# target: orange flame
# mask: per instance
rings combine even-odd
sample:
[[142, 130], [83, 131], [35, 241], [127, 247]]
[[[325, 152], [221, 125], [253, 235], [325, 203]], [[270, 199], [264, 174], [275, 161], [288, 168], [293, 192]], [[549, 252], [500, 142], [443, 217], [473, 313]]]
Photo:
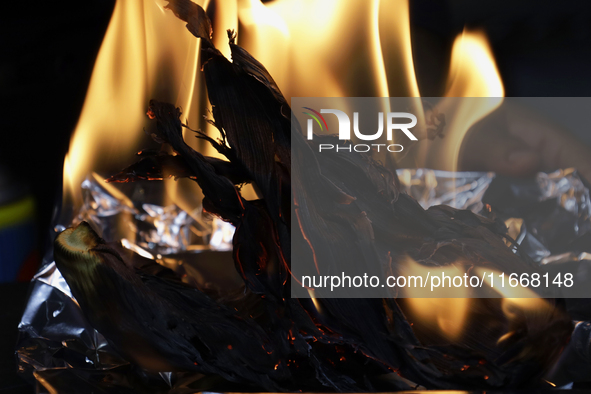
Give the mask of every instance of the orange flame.
[[[406, 298], [405, 302], [409, 309], [409, 319], [433, 328], [437, 328], [442, 335], [452, 341], [461, 336], [467, 318], [470, 300], [466, 297], [470, 296], [469, 289], [463, 287], [459, 288], [437, 288], [430, 294], [432, 298], [419, 298], [425, 295], [426, 290], [415, 286], [404, 287]], [[414, 275], [427, 278], [427, 274], [439, 277], [443, 274], [451, 277], [464, 275], [465, 271], [458, 266], [432, 267], [424, 266], [409, 258], [403, 264], [401, 274], [408, 278]]]
[[[469, 129], [480, 120], [500, 106], [503, 100], [504, 90], [500, 76], [496, 66], [492, 52], [485, 35], [480, 32], [473, 32], [465, 31], [454, 40], [447, 83], [446, 98], [437, 104], [437, 110], [446, 115], [445, 137], [419, 147], [421, 152], [417, 161], [426, 167], [452, 171], [458, 171], [458, 159], [462, 142]], [[464, 97], [475, 98], [470, 100], [458, 100], [457, 97]]]
[[[225, 29], [238, 30], [238, 43], [266, 66], [287, 98], [313, 96], [336, 97], [374, 96], [381, 97], [420, 97], [412, 55], [408, 1], [300, 0], [277, 0], [264, 5], [258, 0], [212, 0], [207, 3], [214, 24], [214, 43], [226, 57], [230, 58]], [[79, 186], [86, 175], [104, 167], [111, 171], [128, 163], [146, 124], [145, 109], [150, 98], [170, 101], [183, 108], [183, 118], [211, 133], [217, 132], [199, 119], [209, 104], [203, 97], [204, 88], [198, 81], [199, 43], [172, 14], [165, 12], [159, 0], [141, 0], [136, 2], [118, 1], [97, 59], [82, 112], [64, 162], [64, 196], [76, 206], [80, 204]], [[490, 48], [483, 33], [466, 31], [456, 38], [453, 46], [445, 99], [438, 104], [438, 111], [452, 115], [447, 118], [446, 138], [420, 145], [418, 163], [426, 167], [457, 170], [457, 158], [463, 137], [472, 125], [492, 111], [501, 103], [504, 89]], [[436, 324], [447, 337], [454, 338], [461, 334], [469, 303], [465, 298], [443, 299], [411, 299], [410, 304], [418, 319]], [[169, 182], [168, 197], [189, 213], [197, 205], [193, 196], [200, 194], [192, 181], [183, 183]], [[490, 99], [457, 102], [452, 97], [482, 97]], [[421, 271], [421, 266], [411, 262], [408, 269], [414, 272]], [[197, 143], [191, 138], [186, 138], [189, 143]]]
[[362, 2], [342, 0], [280, 0], [263, 5], [257, 0], [249, 0], [239, 3], [238, 14], [241, 28], [239, 32], [239, 43], [268, 68], [288, 100], [292, 97], [344, 97], [373, 96], [381, 97], [398, 96], [419, 97], [412, 58], [408, 4], [404, 1], [390, 2], [371, 0]]
[[[410, 32], [409, 6], [407, 1], [279, 0], [264, 4], [257, 0], [210, 0], [207, 4], [214, 23], [214, 43], [226, 56], [230, 56], [224, 29], [238, 29], [238, 43], [247, 49], [268, 68], [287, 98], [311, 96], [342, 97], [369, 96], [420, 96], [413, 63]], [[121, 1], [117, 3], [94, 69], [85, 103], [64, 164], [64, 195], [72, 196], [76, 205], [79, 201], [78, 189], [82, 179], [90, 172], [105, 167], [110, 171], [128, 163], [146, 122], [144, 111], [149, 98], [157, 98], [173, 102], [183, 108], [185, 118], [212, 134], [217, 132], [199, 119], [209, 104], [202, 97], [204, 88], [197, 80], [199, 41], [187, 33], [182, 23], [164, 10], [159, 0], [145, 0], [131, 4]], [[490, 49], [483, 33], [463, 32], [453, 45], [446, 97], [503, 97], [503, 87]], [[457, 166], [457, 155], [464, 135], [473, 124], [499, 105], [501, 98], [472, 101], [457, 108], [448, 100], [440, 104], [440, 109], [453, 114], [447, 121], [446, 137], [434, 144], [421, 144], [418, 162], [422, 166], [455, 170]], [[189, 196], [199, 193], [190, 181], [178, 188], [179, 183], [169, 182], [169, 198], [188, 209], [195, 204]], [[181, 193], [189, 186], [191, 193]], [[417, 108], [416, 114], [422, 115], [421, 108]], [[187, 141], [197, 144], [192, 137]]]
[[198, 97], [196, 79], [198, 63], [198, 41], [186, 33], [186, 29], [159, 4], [152, 0], [134, 2], [118, 1], [116, 5], [95, 64], [82, 112], [70, 143], [70, 147], [64, 163], [64, 198], [75, 206], [80, 204], [80, 184], [87, 175], [96, 170], [111, 171], [119, 169], [128, 164], [146, 125], [145, 109], [150, 98], [157, 98], [174, 102], [185, 111], [184, 116], [190, 119], [197, 119]]

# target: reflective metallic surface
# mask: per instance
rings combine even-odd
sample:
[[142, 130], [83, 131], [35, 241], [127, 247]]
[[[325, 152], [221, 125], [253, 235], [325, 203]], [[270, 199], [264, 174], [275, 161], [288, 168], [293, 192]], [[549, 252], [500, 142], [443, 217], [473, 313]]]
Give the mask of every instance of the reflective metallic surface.
[[454, 172], [424, 169], [401, 169], [396, 171], [404, 191], [413, 197], [426, 209], [434, 205], [444, 204], [460, 209], [469, 209], [476, 213], [480, 212], [483, 206], [482, 201], [482, 197], [488, 188], [494, 177], [494, 173], [486, 172]]
[[[438, 204], [445, 204], [487, 215], [494, 214], [508, 225], [509, 231], [523, 252], [540, 264], [556, 264], [566, 261], [591, 260], [588, 253], [581, 250], [576, 241], [591, 235], [591, 209], [588, 185], [572, 170], [557, 171], [549, 174], [541, 173], [533, 180], [502, 179], [491, 173], [455, 173], [421, 169], [413, 170], [401, 169], [398, 173], [403, 189], [418, 200], [424, 208]], [[47, 388], [66, 382], [100, 382], [108, 376], [123, 387], [137, 387], [129, 381], [132, 374], [144, 384], [154, 385], [165, 391], [169, 388], [181, 389], [198, 378], [171, 373], [151, 374], [136, 370], [112, 350], [104, 337], [89, 325], [62, 276], [56, 268], [51, 251], [46, 256], [42, 267], [32, 281], [30, 298], [19, 325], [20, 337], [17, 350], [20, 371], [30, 379], [35, 378]], [[185, 280], [198, 286], [208, 286], [206, 275], [196, 269], [195, 259], [215, 259], [213, 251], [231, 251], [233, 227], [218, 220], [209, 221], [194, 212], [188, 213], [175, 206], [162, 206], [144, 203], [138, 208], [124, 195], [104, 187], [96, 177], [89, 176], [83, 183], [84, 205], [71, 223], [87, 220], [107, 241], [116, 242], [140, 256], [155, 260], [162, 265], [172, 269]], [[581, 338], [586, 323], [578, 326], [578, 344], [590, 338]], [[557, 231], [568, 234], [563, 242], [552, 235]], [[239, 286], [239, 279], [234, 278], [222, 286]], [[58, 223], [55, 228], [56, 233], [62, 231], [68, 223]]]
[[[180, 375], [165, 372], [153, 375], [135, 371], [131, 374], [129, 363], [118, 356], [109, 345], [106, 339], [89, 324], [72, 295], [67, 283], [54, 264], [52, 250], [44, 258], [41, 268], [32, 280], [30, 297], [18, 328], [20, 333], [17, 351], [19, 370], [26, 379], [35, 379], [47, 389], [58, 389], [61, 394], [73, 382], [83, 381], [89, 382], [98, 377], [113, 379], [123, 387], [137, 387], [128, 381], [128, 375], [152, 385], [167, 387], [181, 388], [185, 383], [179, 383]], [[71, 223], [57, 223], [53, 231], [56, 235], [68, 226], [84, 220], [90, 223], [106, 241], [114, 242], [142, 257], [155, 260], [198, 287], [207, 278], [207, 272], [200, 272], [194, 267], [205, 258], [219, 260], [219, 256], [212, 256], [210, 251], [231, 251], [232, 226], [217, 219], [204, 218], [198, 213], [188, 213], [173, 205], [163, 207], [155, 204], [143, 204], [139, 207], [134, 206], [130, 199], [116, 189], [105, 187], [97, 176], [91, 175], [81, 184], [84, 200], [83, 205]], [[72, 387], [72, 392], [81, 392], [79, 387]]]
[[591, 255], [585, 251], [587, 237], [591, 237], [591, 208], [589, 187], [574, 169], [559, 170], [551, 173], [538, 173], [534, 180], [506, 178], [483, 172], [451, 172], [422, 169], [402, 169], [397, 171], [401, 183], [405, 191], [416, 199], [426, 209], [432, 205], [444, 204], [460, 209], [467, 209], [487, 216], [492, 211], [497, 219], [503, 220], [507, 226], [509, 235], [515, 240], [521, 251], [541, 265], [584, 260], [591, 260]]

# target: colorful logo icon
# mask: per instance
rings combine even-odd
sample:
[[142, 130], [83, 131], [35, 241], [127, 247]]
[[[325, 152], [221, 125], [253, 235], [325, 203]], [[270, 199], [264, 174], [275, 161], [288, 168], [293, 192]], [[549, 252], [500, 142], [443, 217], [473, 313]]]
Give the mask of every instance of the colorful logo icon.
[[326, 122], [323, 116], [318, 112], [311, 108], [307, 107], [302, 107], [314, 113], [306, 112], [302, 112], [307, 115], [308, 115], [314, 119], [319, 126], [322, 132], [326, 129], [326, 131], [328, 131], [328, 127]]

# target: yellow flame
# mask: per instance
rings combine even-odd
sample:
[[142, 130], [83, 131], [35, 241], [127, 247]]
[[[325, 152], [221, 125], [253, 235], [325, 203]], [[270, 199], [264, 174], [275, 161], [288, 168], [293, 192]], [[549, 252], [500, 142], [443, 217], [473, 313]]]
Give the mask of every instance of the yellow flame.
[[443, 151], [447, 153], [447, 159], [451, 166], [451, 171], [456, 171], [458, 166], [458, 160], [461, 144], [467, 131], [480, 120], [493, 111], [503, 102], [504, 90], [499, 73], [496, 66], [492, 52], [485, 35], [480, 32], [470, 32], [464, 31], [455, 41], [453, 46], [448, 81], [449, 87], [446, 93], [446, 97], [477, 97], [482, 99], [474, 100], [462, 100], [458, 108], [454, 108], [452, 120], [448, 120], [446, 135], [444, 139]]
[[[68, 191], [76, 195], [81, 181], [94, 167], [94, 163], [98, 160], [106, 161], [111, 159], [111, 154], [127, 154], [129, 147], [137, 137], [137, 126], [142, 121], [145, 104], [141, 102], [146, 94], [145, 80], [147, 76], [144, 26], [143, 19], [143, 4], [139, 2], [117, 2], [91, 77], [87, 95], [78, 124], [71, 141], [64, 168], [64, 182], [74, 189]], [[121, 152], [123, 146], [126, 152]]]
[[[499, 72], [498, 72], [491, 49], [483, 33], [465, 31], [454, 41], [447, 86], [446, 98], [437, 104], [437, 111], [446, 114], [445, 137], [430, 144], [422, 144], [417, 162], [426, 167], [456, 171], [458, 167], [458, 160], [461, 144], [467, 132], [474, 124], [497, 108], [502, 102], [504, 91]], [[427, 299], [416, 298], [407, 300], [411, 313], [424, 323], [438, 325], [442, 333], [452, 340], [457, 339], [461, 334], [467, 319], [470, 300], [465, 298], [443, 299], [445, 298]], [[503, 300], [503, 305], [509, 309], [515, 302], [528, 305], [538, 303], [530, 299], [525, 301]], [[481, 99], [463, 100], [453, 99], [457, 97], [478, 97]], [[428, 269], [415, 263], [414, 272]], [[449, 268], [441, 269], [439, 273], [452, 274], [447, 272]], [[436, 270], [430, 269], [433, 275]]]
[[[239, 3], [239, 15], [240, 29], [238, 42], [268, 69], [289, 102], [292, 97], [420, 97], [415, 75], [411, 45], [409, 7], [408, 1], [352, 0], [278, 0], [262, 5], [259, 0], [245, 0]], [[413, 99], [410, 106], [422, 124], [423, 114], [421, 102]], [[388, 99], [378, 103], [379, 111], [390, 112], [390, 105]], [[376, 160], [384, 160], [387, 153], [376, 153]], [[347, 103], [344, 99], [339, 108], [349, 110]]]
[[[320, 97], [397, 96], [420, 97], [413, 63], [410, 32], [408, 1], [393, 1], [280, 0], [263, 5], [257, 0], [239, 1], [240, 43], [268, 68], [288, 100], [292, 97]], [[433, 144], [421, 144], [416, 162], [421, 166], [456, 171], [458, 164], [458, 157], [462, 141], [469, 128], [501, 104], [504, 91], [491, 49], [483, 33], [465, 31], [456, 38], [452, 50], [446, 97], [480, 97], [480, 100], [444, 100], [436, 107], [447, 116], [445, 138]], [[412, 106], [420, 121], [424, 118], [420, 101], [413, 101]]]
[[[385, 60], [395, 74], [414, 75], [410, 46], [410, 31], [404, 27], [409, 25], [408, 16], [408, 4], [404, 2], [395, 2], [336, 0], [279, 0], [263, 5], [258, 0], [246, 0], [239, 3], [239, 17], [240, 25], [239, 42], [268, 69], [289, 101], [292, 97], [341, 97], [370, 96], [387, 97], [394, 93], [389, 91], [385, 65]], [[418, 95], [415, 82], [409, 86], [405, 77], [405, 83], [396, 85], [396, 95]], [[389, 53], [396, 56], [384, 56], [382, 38], [389, 44], [396, 43]], [[396, 20], [381, 24], [384, 13], [391, 16]]]
[[318, 313], [322, 314], [323, 310], [321, 305], [317, 298], [316, 299], [314, 289], [308, 288], [310, 289], [307, 289], [309, 295]]
[[[209, 0], [207, 6], [213, 21], [215, 45], [226, 57], [230, 57], [225, 29], [238, 30], [238, 42], [268, 69], [287, 99], [310, 96], [339, 97], [375, 96], [380, 97], [420, 97], [412, 55], [408, 1], [352, 0], [277, 0], [264, 5], [258, 0]], [[75, 206], [80, 202], [80, 185], [85, 175], [102, 168], [112, 171], [129, 163], [146, 123], [145, 110], [150, 97], [171, 102], [183, 108], [183, 120], [188, 119], [194, 129], [200, 127], [212, 135], [218, 132], [199, 119], [209, 105], [204, 96], [204, 86], [198, 82], [199, 43], [171, 13], [164, 10], [162, 0], [117, 1], [117, 3], [94, 68], [85, 103], [64, 163], [64, 196], [72, 198]], [[421, 144], [418, 161], [421, 166], [455, 170], [461, 142], [469, 128], [500, 105], [504, 91], [490, 46], [483, 33], [466, 31], [457, 37], [453, 45], [445, 99], [437, 105], [437, 110], [447, 115], [445, 138], [432, 144]], [[437, 326], [450, 340], [461, 336], [470, 301], [465, 298], [446, 298], [443, 293], [429, 299], [409, 299], [409, 305], [419, 320]], [[193, 182], [186, 180], [177, 183], [168, 181], [167, 198], [191, 214], [197, 204], [199, 193]], [[458, 275], [456, 267], [430, 269], [434, 274]], [[427, 268], [411, 261], [407, 272], [417, 275]], [[484, 99], [459, 102], [452, 97], [480, 97]], [[195, 147], [198, 141], [187, 135], [184, 139]], [[423, 116], [417, 99], [415, 114]], [[313, 298], [318, 309], [321, 305]]]
[[[300, 0], [279, 0], [264, 4], [257, 0], [212, 0], [207, 2], [214, 24], [214, 42], [226, 57], [230, 56], [225, 29], [238, 29], [238, 42], [267, 67], [287, 98], [311, 96], [342, 97], [369, 96], [420, 96], [412, 56], [408, 1]], [[184, 109], [183, 118], [213, 134], [218, 132], [200, 120], [208, 103], [203, 97], [204, 87], [197, 82], [198, 68], [198, 41], [188, 33], [183, 24], [163, 9], [163, 0], [144, 0], [136, 2], [118, 1], [96, 62], [83, 109], [73, 137], [64, 167], [65, 194], [77, 196], [81, 179], [92, 170], [100, 170], [101, 163], [110, 171], [127, 164], [146, 123], [144, 113], [149, 98], [171, 101]], [[503, 89], [490, 48], [483, 33], [463, 32], [453, 45], [446, 97], [502, 97]], [[454, 114], [447, 118], [446, 137], [430, 148], [425, 143], [418, 161], [423, 166], [456, 170], [457, 156], [464, 134], [473, 124], [495, 108], [500, 102], [500, 98], [454, 107], [451, 100], [440, 104], [441, 112]], [[180, 188], [178, 183], [168, 182], [168, 198], [184, 208], [195, 206], [197, 200], [186, 196], [199, 195], [193, 183], [187, 182]], [[415, 111], [419, 117], [423, 116], [419, 101], [414, 101]], [[187, 136], [186, 140], [197, 148], [196, 139]], [[205, 153], [216, 155], [211, 149]]]
[[[446, 99], [437, 104], [437, 110], [446, 115], [446, 125], [443, 139], [438, 139], [431, 144], [424, 144], [420, 147], [421, 153], [417, 161], [428, 168], [435, 168], [452, 171], [458, 171], [458, 159], [462, 142], [469, 129], [480, 120], [500, 106], [503, 100], [504, 90], [500, 75], [496, 66], [492, 51], [484, 33], [465, 31], [455, 39], [452, 50], [449, 73], [447, 81]], [[470, 100], [458, 100], [457, 97], [470, 97], [475, 98]]]
[[[464, 287], [451, 289], [442, 287], [434, 289], [430, 294], [432, 298], [421, 298], [430, 290], [414, 286], [404, 287], [405, 302], [410, 309], [410, 318], [418, 323], [433, 327], [437, 327], [444, 336], [452, 341], [460, 337], [463, 331], [467, 317], [470, 303], [469, 296], [469, 289]], [[428, 267], [420, 264], [409, 258], [403, 264], [401, 272], [405, 277], [416, 276], [427, 277], [427, 275], [440, 277], [444, 275], [452, 277], [464, 275], [465, 271], [461, 268], [453, 265], [444, 267]]]
[[221, 51], [226, 58], [230, 59], [231, 55], [226, 32], [228, 30], [232, 30], [238, 34], [238, 0], [212, 0], [207, 3], [207, 11], [213, 10], [209, 14], [212, 18], [213, 38], [213, 42], [217, 49]]
[[[535, 292], [529, 288], [519, 285], [515, 286], [511, 286], [509, 281], [510, 277], [504, 273], [494, 269], [488, 268], [485, 269], [480, 267], [476, 267], [475, 270], [476, 275], [484, 277], [484, 282], [490, 286], [504, 298], [508, 299], [525, 300], [520, 304], [524, 306], [528, 304], [528, 300], [540, 299]], [[491, 276], [488, 276], [492, 274], [492, 282], [491, 280]], [[500, 285], [502, 282], [504, 286]], [[503, 279], [500, 279], [502, 275]], [[514, 302], [520, 302], [519, 300]]]
[[[510, 285], [509, 276], [497, 270], [488, 268], [486, 269], [479, 267], [475, 269], [476, 274], [484, 277], [484, 282], [490, 286], [491, 284], [491, 278], [488, 274], [493, 273], [492, 288], [502, 296], [501, 304], [503, 313], [510, 324], [517, 325], [521, 322], [529, 320], [531, 324], [541, 324], [547, 322], [550, 318], [557, 310], [547, 300], [540, 298], [534, 291], [529, 288], [518, 285], [514, 287]], [[509, 331], [498, 339], [501, 343], [516, 333], [510, 326]], [[504, 286], [500, 285], [501, 276], [504, 276]]]
[[[491, 48], [484, 33], [465, 31], [455, 39], [453, 46], [448, 79], [448, 88], [446, 94], [447, 97], [481, 97], [500, 98], [504, 96], [504, 90]], [[503, 100], [493, 100], [493, 102], [499, 102]]]
[[517, 240], [521, 232], [523, 224], [523, 218], [508, 218], [505, 222], [507, 229], [507, 234], [512, 240], [506, 239], [504, 240], [507, 245], [510, 246], [513, 244], [513, 240]]
[[[213, 21], [215, 43], [225, 56], [230, 57], [225, 29], [239, 30], [238, 41], [268, 68], [289, 101], [292, 96], [419, 96], [412, 59], [408, 2], [320, 0], [281, 0], [263, 4], [258, 0], [211, 0], [206, 3]], [[183, 109], [183, 120], [188, 119], [193, 127], [200, 127], [213, 136], [218, 132], [200, 119], [209, 105], [203, 94], [205, 88], [196, 81], [198, 73], [198, 41], [186, 31], [184, 24], [163, 8], [164, 0], [143, 0], [135, 2], [118, 1], [96, 61], [84, 106], [73, 136], [64, 165], [64, 199], [72, 199], [75, 207], [80, 203], [79, 186], [84, 177], [92, 171], [99, 171], [104, 175], [128, 164], [133, 151], [143, 147], [138, 144], [148, 123], [144, 115], [148, 100], [154, 98], [175, 103]], [[198, 202], [199, 193], [193, 182], [167, 182], [167, 201], [176, 203], [189, 212]], [[186, 141], [197, 147], [196, 139], [186, 135]], [[217, 155], [211, 148], [206, 154]]]
[[183, 108], [185, 118], [198, 119], [197, 111], [196, 72], [198, 65], [199, 42], [186, 32], [185, 27], [168, 12], [164, 12], [162, 1], [145, 0], [141, 1], [118, 1], [116, 5], [95, 64], [82, 112], [70, 143], [70, 147], [64, 165], [64, 196], [76, 206], [80, 203], [80, 185], [85, 176], [94, 170], [113, 171], [125, 166], [133, 159], [132, 155], [147, 123], [145, 113], [150, 98], [170, 101]]
[[379, 17], [379, 37], [382, 49], [383, 60], [387, 81], [389, 96], [394, 97], [420, 97], [418, 85], [416, 78], [412, 54], [410, 21], [409, 14], [409, 5], [408, 1], [382, 1], [380, 4]]

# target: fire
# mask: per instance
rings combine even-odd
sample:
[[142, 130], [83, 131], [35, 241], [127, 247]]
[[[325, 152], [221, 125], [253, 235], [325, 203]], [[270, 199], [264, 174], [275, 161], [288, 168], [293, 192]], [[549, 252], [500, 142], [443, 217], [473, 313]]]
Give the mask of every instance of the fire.
[[[264, 5], [258, 0], [210, 0], [204, 5], [213, 18], [215, 44], [226, 57], [230, 56], [224, 29], [237, 29], [237, 42], [268, 68], [287, 99], [310, 96], [341, 97], [371, 96], [384, 97], [420, 97], [412, 55], [408, 1], [277, 0]], [[185, 26], [165, 10], [160, 0], [118, 1], [95, 64], [86, 99], [64, 163], [64, 198], [75, 206], [80, 204], [80, 185], [85, 176], [93, 171], [114, 171], [127, 164], [139, 144], [146, 121], [145, 110], [150, 97], [172, 102], [183, 109], [183, 120], [188, 119], [192, 128], [201, 128], [215, 135], [212, 127], [201, 120], [209, 105], [203, 97], [204, 85], [199, 79], [199, 41], [186, 31]], [[437, 103], [438, 110], [448, 115], [445, 139], [420, 144], [418, 162], [421, 166], [455, 170], [462, 139], [470, 127], [501, 104], [504, 91], [491, 49], [483, 33], [465, 31], [454, 41], [447, 84], [446, 98]], [[469, 306], [468, 298], [409, 299], [409, 305], [418, 320], [436, 325], [446, 337], [453, 339], [461, 335]], [[195, 197], [200, 194], [193, 182], [167, 182], [168, 199], [190, 213], [197, 205]], [[458, 102], [453, 97], [480, 97], [484, 99]], [[410, 270], [419, 271], [424, 268], [415, 263]], [[196, 139], [185, 136], [188, 143], [195, 144]]]
[[[268, 68], [288, 100], [292, 97], [359, 97], [366, 96], [389, 97], [420, 97], [413, 63], [408, 1], [389, 2], [374, 0], [365, 2], [353, 1], [316, 1], [278, 0], [263, 6], [258, 0], [250, 0], [238, 8], [239, 23], [245, 28], [239, 31], [239, 42]], [[464, 136], [474, 124], [497, 108], [502, 102], [504, 90], [492, 51], [483, 32], [465, 31], [456, 38], [453, 45], [445, 96], [449, 98], [438, 103], [437, 110], [447, 115], [444, 139], [419, 144], [419, 154], [415, 161], [419, 166], [457, 171], [459, 150]], [[421, 117], [423, 112], [418, 101], [413, 112]], [[473, 100], [457, 100], [456, 97], [478, 97]]]
[[[473, 32], [465, 31], [457, 37], [453, 45], [450, 70], [448, 78], [448, 88], [446, 94], [447, 97], [482, 97], [499, 98], [504, 96], [504, 89], [494, 59], [492, 52], [485, 35], [481, 32]], [[497, 104], [503, 100], [491, 100]], [[480, 113], [480, 118], [484, 115]]]
[[[452, 50], [449, 73], [447, 80], [446, 98], [436, 105], [438, 110], [446, 115], [445, 138], [436, 140], [431, 144], [424, 144], [418, 147], [421, 151], [418, 161], [428, 168], [435, 168], [452, 171], [457, 171], [461, 144], [468, 130], [476, 123], [499, 107], [503, 101], [504, 89], [492, 52], [485, 35], [481, 32], [471, 32], [466, 30], [455, 39]], [[469, 97], [474, 99], [466, 100], [458, 100], [459, 97]]]
[[[263, 5], [257, 0], [239, 2], [238, 17], [241, 26], [237, 41], [268, 69], [289, 102], [292, 97], [379, 97], [401, 96], [420, 97], [412, 59], [409, 12], [408, 2], [402, 1], [390, 2], [375, 0], [366, 1], [318, 0], [279, 0]], [[420, 116], [423, 112], [419, 107], [416, 113]], [[390, 108], [381, 108], [387, 112]]]
[[[502, 310], [508, 323], [508, 331], [498, 339], [498, 343], [501, 344], [512, 339], [524, 326], [543, 326], [543, 322], [550, 320], [548, 317], [556, 313], [556, 308], [546, 300], [540, 297], [533, 291], [526, 287], [518, 286], [514, 287], [508, 286], [502, 287], [497, 285], [495, 289], [502, 297], [501, 304]], [[488, 270], [493, 272], [494, 277], [504, 276], [505, 283], [508, 283], [509, 278], [505, 275], [496, 270]], [[484, 269], [476, 268], [476, 273], [482, 275]], [[489, 277], [484, 276], [486, 284], [490, 285]]]
[[152, 0], [134, 2], [118, 1], [115, 8], [96, 61], [81, 114], [70, 143], [70, 147], [64, 163], [64, 199], [75, 207], [81, 203], [80, 185], [84, 178], [93, 171], [112, 171], [127, 165], [135, 150], [139, 150], [138, 142], [144, 134], [143, 129], [147, 124], [145, 113], [146, 105], [149, 99], [159, 97], [174, 102], [183, 109], [185, 117], [195, 122], [198, 118], [199, 92], [197, 78], [199, 51], [198, 43], [175, 18], [169, 16], [161, 4]]
[[[539, 296], [532, 290], [526, 287], [508, 285], [509, 277], [494, 269], [476, 267], [468, 274], [483, 278], [484, 290], [494, 290], [501, 297], [493, 303], [485, 300], [466, 298], [480, 294], [481, 288], [451, 287], [444, 288], [440, 287], [430, 290], [416, 286], [409, 286], [402, 288], [404, 299], [398, 299], [416, 333], [425, 340], [437, 343], [438, 338], [443, 338], [452, 343], [460, 343], [472, 334], [466, 329], [482, 323], [479, 319], [485, 319], [481, 312], [497, 304], [504, 317], [504, 332], [497, 338], [497, 345], [501, 346], [519, 336], [528, 325], [541, 327], [553, 318], [550, 317], [558, 313], [554, 305]], [[408, 279], [412, 276], [429, 277], [462, 277], [467, 271], [460, 266], [454, 265], [442, 267], [425, 266], [407, 258], [400, 273]], [[425, 295], [427, 292], [433, 298], [417, 298]], [[492, 287], [491, 277], [498, 281]], [[499, 284], [503, 275], [505, 286]], [[530, 355], [536, 352], [530, 349]]]
[[[404, 287], [406, 300], [403, 301], [407, 307], [410, 320], [426, 326], [432, 329], [437, 329], [443, 336], [452, 341], [460, 337], [463, 331], [468, 314], [469, 300], [470, 295], [467, 288], [438, 288], [430, 293], [433, 298], [419, 298], [425, 295], [426, 290], [415, 286]], [[442, 267], [430, 267], [424, 266], [409, 258], [404, 262], [401, 274], [407, 277], [414, 276], [428, 277], [428, 273], [432, 276], [439, 276], [443, 274], [451, 277], [464, 275], [465, 271], [456, 266]]]
[[[230, 58], [225, 29], [238, 30], [238, 42], [267, 67], [287, 98], [313, 96], [336, 97], [374, 96], [381, 97], [397, 96], [420, 97], [413, 63], [408, 2], [313, 0], [280, 0], [262, 4], [259, 0], [229, 1], [211, 0], [205, 4], [213, 19], [215, 45]], [[146, 124], [145, 107], [150, 97], [170, 101], [183, 109], [183, 119], [188, 119], [193, 128], [201, 128], [215, 135], [215, 130], [201, 120], [209, 105], [203, 97], [204, 85], [198, 79], [199, 41], [187, 33], [183, 25], [166, 11], [162, 0], [145, 0], [132, 4], [118, 1], [97, 59], [82, 112], [74, 133], [64, 167], [64, 195], [79, 203], [79, 185], [86, 175], [97, 170], [112, 171], [129, 162], [128, 157], [137, 149]], [[445, 100], [438, 105], [440, 110], [453, 116], [447, 118], [446, 139], [420, 144], [417, 162], [424, 167], [457, 170], [457, 158], [463, 137], [469, 128], [501, 103], [504, 92], [491, 50], [483, 33], [466, 31], [457, 37], [452, 50], [446, 97], [493, 97], [489, 99], [468, 101]], [[177, 182], [167, 182], [169, 199], [190, 212], [196, 201], [188, 196], [200, 194], [193, 183], [184, 181], [181, 188]], [[415, 112], [421, 117], [422, 109], [417, 100]], [[188, 143], [196, 144], [195, 138], [186, 138]]]

